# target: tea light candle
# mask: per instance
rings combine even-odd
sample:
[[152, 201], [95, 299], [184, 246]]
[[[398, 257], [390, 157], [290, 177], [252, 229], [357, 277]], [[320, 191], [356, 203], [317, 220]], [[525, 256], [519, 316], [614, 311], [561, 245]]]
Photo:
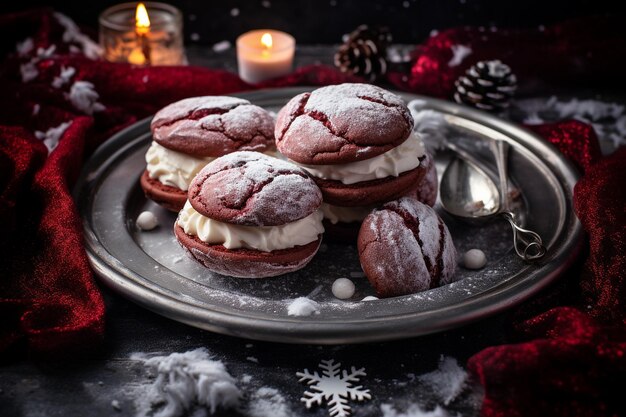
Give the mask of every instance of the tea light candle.
[[239, 75], [245, 82], [255, 83], [291, 73], [295, 48], [295, 39], [287, 33], [275, 30], [262, 30], [248, 31], [237, 38], [237, 54]]
[[152, 2], [144, 3], [126, 3], [113, 6], [105, 10], [99, 17], [100, 29], [100, 43], [103, 48], [105, 59], [112, 62], [126, 62], [137, 65], [176, 65], [187, 64], [183, 46], [182, 25], [182, 13], [176, 8], [168, 4]]

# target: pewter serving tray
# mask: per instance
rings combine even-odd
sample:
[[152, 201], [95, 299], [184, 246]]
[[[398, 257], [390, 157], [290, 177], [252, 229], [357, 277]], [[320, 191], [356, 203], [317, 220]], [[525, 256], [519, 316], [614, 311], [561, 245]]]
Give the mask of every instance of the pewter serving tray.
[[[421, 99], [421, 107], [442, 112], [452, 127], [448, 138], [489, 163], [488, 138], [499, 138], [511, 143], [510, 172], [513, 183], [523, 194], [521, 213], [527, 226], [541, 234], [548, 247], [547, 257], [530, 265], [517, 258], [512, 249], [511, 231], [505, 220], [494, 220], [488, 224], [468, 225], [452, 219], [436, 207], [450, 229], [459, 254], [475, 246], [486, 252], [488, 263], [484, 269], [475, 272], [458, 267], [458, 282], [422, 293], [375, 301], [361, 301], [365, 296], [374, 294], [360, 268], [356, 246], [324, 241], [320, 251], [309, 265], [301, 271], [274, 278], [242, 279], [221, 276], [210, 272], [186, 256], [173, 237], [175, 215], [146, 200], [139, 185], [139, 178], [145, 167], [144, 155], [151, 141], [148, 118], [114, 136], [98, 149], [87, 164], [75, 189], [75, 195], [85, 231], [85, 245], [91, 264], [102, 282], [124, 296], [164, 316], [211, 331], [247, 338], [282, 342], [332, 344], [365, 342], [403, 338], [431, 333], [462, 325], [496, 313], [523, 301], [557, 278], [576, 257], [580, 249], [582, 229], [572, 209], [572, 190], [577, 178], [575, 170], [554, 147], [526, 130], [490, 115], [444, 101], [402, 93], [406, 101]], [[237, 95], [271, 111], [277, 111], [292, 97], [311, 88], [291, 88], [252, 92]], [[320, 313], [296, 318], [287, 314], [291, 300], [305, 295], [319, 303]], [[356, 283], [356, 294], [350, 300], [342, 301], [332, 297], [331, 286], [334, 279], [347, 276]], [[137, 230], [135, 219], [143, 210], [150, 210], [158, 217], [160, 224], [154, 231], [144, 232]], [[442, 151], [435, 157], [440, 176], [450, 155]]]

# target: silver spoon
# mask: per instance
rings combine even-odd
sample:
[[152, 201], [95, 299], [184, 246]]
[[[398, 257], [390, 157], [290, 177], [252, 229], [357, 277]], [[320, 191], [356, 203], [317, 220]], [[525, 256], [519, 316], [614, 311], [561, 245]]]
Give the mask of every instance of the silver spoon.
[[496, 216], [504, 217], [511, 225], [513, 232], [514, 248], [518, 256], [527, 261], [535, 260], [544, 256], [546, 251], [541, 238], [536, 232], [523, 228], [516, 223], [514, 214], [510, 211], [508, 201], [508, 185], [506, 169], [506, 159], [508, 152], [508, 144], [502, 141], [496, 141], [493, 149], [496, 156], [500, 191], [492, 179], [482, 167], [483, 164], [467, 152], [451, 143], [447, 143], [448, 147], [458, 155], [448, 165], [443, 174], [440, 186], [440, 197], [443, 209], [455, 217], [474, 222], [491, 219]]

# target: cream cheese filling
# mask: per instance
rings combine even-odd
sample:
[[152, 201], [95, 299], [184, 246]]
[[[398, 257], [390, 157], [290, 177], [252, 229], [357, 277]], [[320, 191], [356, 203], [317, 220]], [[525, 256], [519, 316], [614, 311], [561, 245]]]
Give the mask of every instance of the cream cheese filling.
[[242, 226], [217, 221], [204, 216], [195, 210], [188, 200], [178, 216], [177, 223], [186, 234], [196, 236], [202, 241], [209, 244], [221, 244], [227, 249], [247, 248], [267, 252], [284, 249], [288, 249], [297, 246], [305, 245], [318, 239], [324, 231], [322, 223], [323, 214], [320, 209], [310, 215], [294, 222], [276, 226]]
[[178, 152], [164, 147], [153, 141], [145, 156], [147, 164], [147, 170], [150, 178], [155, 179], [163, 184], [181, 189], [187, 191], [191, 182], [198, 172], [207, 164], [217, 158], [212, 157], [196, 158], [184, 153]]
[[336, 224], [340, 222], [346, 223], [355, 222], [362, 222], [368, 214], [369, 214], [374, 210], [375, 206], [368, 206], [364, 207], [360, 206], [354, 207], [343, 207], [331, 205], [323, 202], [320, 208], [324, 214], [324, 218], [331, 222], [332, 224]]
[[319, 178], [333, 180], [337, 180], [345, 184], [350, 184], [394, 176], [396, 177], [419, 166], [421, 157], [425, 156], [425, 149], [422, 141], [420, 137], [416, 132], [412, 132], [410, 136], [400, 145], [380, 155], [365, 160], [343, 164], [329, 165], [309, 165], [299, 164], [313, 176]]

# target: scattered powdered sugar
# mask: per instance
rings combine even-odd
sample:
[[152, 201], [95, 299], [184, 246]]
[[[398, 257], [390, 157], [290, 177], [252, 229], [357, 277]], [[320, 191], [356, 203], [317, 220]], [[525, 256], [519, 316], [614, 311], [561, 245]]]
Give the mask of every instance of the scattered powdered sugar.
[[466, 57], [472, 53], [472, 49], [467, 46], [459, 44], [451, 45], [451, 50], [453, 55], [451, 59], [448, 63], [448, 67], [454, 67], [460, 65]]
[[306, 297], [299, 297], [292, 301], [288, 306], [288, 316], [309, 316], [313, 314], [319, 314], [319, 303]]
[[141, 361], [150, 373], [156, 376], [152, 384], [141, 385], [136, 388], [135, 397], [135, 404], [138, 417], [176, 417], [181, 416], [197, 407], [207, 407], [213, 414], [218, 408], [229, 409], [238, 406], [241, 398], [241, 392], [235, 384], [235, 379], [229, 374], [221, 361], [213, 360], [206, 349], [201, 348], [183, 353], [173, 353], [167, 356], [160, 356], [148, 357], [144, 354], [138, 353], [131, 355], [131, 359]]
[[467, 373], [464, 369], [460, 367], [456, 359], [451, 357], [445, 357], [442, 355], [439, 362], [438, 369], [429, 373], [419, 376], [418, 379], [431, 387], [434, 393], [445, 405], [449, 405], [464, 390], [467, 379]]
[[72, 78], [76, 72], [75, 68], [71, 67], [66, 67], [62, 66], [60, 72], [59, 76], [55, 77], [51, 84], [55, 88], [60, 88], [71, 81], [71, 77]]
[[381, 404], [380, 408], [382, 413], [382, 417], [451, 417], [449, 413], [438, 405], [437, 404], [436, 408], [430, 411], [426, 411], [421, 408], [419, 404], [411, 404], [406, 410], [401, 412], [396, 410], [391, 404]]
[[72, 84], [69, 93], [67, 97], [75, 108], [88, 115], [93, 115], [93, 113], [105, 110], [105, 106], [97, 101], [100, 95], [95, 91], [94, 86], [91, 82], [85, 81], [77, 81]]
[[90, 59], [96, 59], [100, 57], [103, 51], [101, 46], [82, 33], [73, 20], [67, 16], [55, 11], [54, 16], [61, 26], [63, 26], [65, 30], [62, 38], [65, 43], [74, 43], [79, 45], [83, 54]]
[[48, 154], [55, 150], [59, 143], [60, 139], [72, 122], [70, 120], [69, 122], [65, 122], [55, 127], [50, 128], [45, 132], [35, 131], [35, 135], [38, 139], [43, 140], [44, 145], [48, 148]]
[[249, 402], [245, 414], [250, 417], [289, 417], [295, 415], [288, 405], [286, 400], [280, 392], [274, 388], [268, 387], [261, 387], [250, 395]]
[[228, 40], [224, 40], [215, 44], [214, 44], [212, 48], [214, 52], [219, 53], [226, 51], [231, 48], [231, 44]]

